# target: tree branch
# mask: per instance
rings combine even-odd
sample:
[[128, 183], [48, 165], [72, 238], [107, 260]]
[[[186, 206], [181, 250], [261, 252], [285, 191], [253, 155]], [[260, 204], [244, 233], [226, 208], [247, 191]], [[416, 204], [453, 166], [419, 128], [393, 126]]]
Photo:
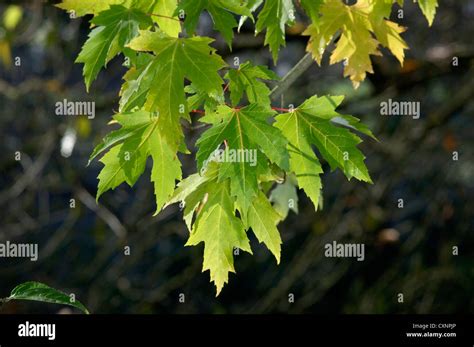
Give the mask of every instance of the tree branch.
[[270, 94], [271, 100], [276, 101], [304, 72], [311, 66], [314, 61], [312, 57], [311, 53], [308, 52], [281, 80], [273, 89]]

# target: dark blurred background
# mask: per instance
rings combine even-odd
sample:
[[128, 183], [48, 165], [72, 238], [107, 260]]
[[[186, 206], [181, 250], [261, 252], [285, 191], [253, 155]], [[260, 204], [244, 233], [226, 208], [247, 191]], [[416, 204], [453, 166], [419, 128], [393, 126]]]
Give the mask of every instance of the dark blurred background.
[[[124, 185], [102, 196], [99, 205], [94, 203], [100, 162], [86, 167], [88, 157], [94, 147], [110, 129], [107, 124], [118, 105], [118, 93], [124, 71], [121, 58], [114, 59], [86, 94], [82, 76], [82, 65], [73, 63], [87, 37], [89, 18], [70, 19], [68, 14], [54, 7], [54, 1], [0, 1], [0, 242], [38, 242], [39, 258], [37, 262], [21, 259], [0, 259], [0, 297], [6, 297], [15, 285], [28, 280], [40, 281], [67, 292], [72, 292], [94, 313], [457, 313], [474, 311], [474, 238], [473, 230], [474, 152], [473, 122], [474, 104], [474, 2], [469, 0], [443, 0], [440, 4], [433, 27], [429, 28], [417, 5], [405, 1], [404, 19], [396, 21], [409, 28], [403, 36], [410, 46], [403, 69], [386, 50], [383, 58], [373, 58], [375, 71], [356, 91], [342, 75], [342, 65], [328, 66], [327, 54], [321, 68], [315, 64], [284, 94], [282, 105], [297, 104], [313, 94], [347, 95], [340, 112], [357, 116], [370, 127], [380, 142], [365, 137], [362, 146], [374, 184], [370, 185], [353, 180], [348, 182], [340, 172], [323, 174], [324, 209], [316, 212], [305, 194], [299, 194], [299, 214], [292, 212], [279, 227], [284, 243], [279, 267], [267, 249], [252, 238], [253, 256], [243, 253], [235, 257], [237, 275], [231, 274], [229, 283], [217, 299], [207, 271], [201, 274], [203, 246], [183, 247], [188, 234], [178, 206], [171, 206], [154, 218], [154, 198], [148, 170], [132, 190]], [[254, 37], [250, 22], [235, 39], [235, 48], [231, 53], [218, 35], [215, 46], [231, 65], [234, 57], [272, 66], [281, 77], [304, 56], [307, 38], [299, 36], [306, 24], [304, 17], [298, 17], [298, 22], [288, 33], [287, 47], [281, 51], [279, 65], [275, 68], [261, 36]], [[366, 260], [325, 258], [323, 245], [333, 241], [365, 243]], [[421, 118], [380, 116], [380, 102], [390, 99], [402, 101], [420, 101]], [[54, 103], [63, 100], [96, 102], [96, 118], [56, 116]], [[2, 313], [70, 312], [55, 305], [22, 302], [3, 305]], [[215, 36], [209, 16], [203, 15], [198, 33]], [[196, 171], [193, 156], [182, 156], [185, 176]], [[184, 129], [192, 144], [202, 130]], [[132, 255], [124, 256], [123, 248], [130, 245]], [[404, 303], [398, 303], [398, 293], [404, 293]], [[15, 66], [15, 57], [21, 57], [21, 66]], [[185, 294], [185, 304], [178, 301], [181, 293]], [[459, 255], [452, 255], [454, 246], [459, 247]], [[21, 152], [21, 161], [15, 160], [15, 152]], [[398, 208], [399, 198], [404, 200], [404, 208]], [[289, 294], [294, 294], [295, 302], [289, 304]], [[453, 57], [457, 57], [459, 64], [453, 66]], [[458, 153], [458, 160], [453, 160], [453, 151]], [[71, 199], [75, 199], [75, 208], [70, 207]]]

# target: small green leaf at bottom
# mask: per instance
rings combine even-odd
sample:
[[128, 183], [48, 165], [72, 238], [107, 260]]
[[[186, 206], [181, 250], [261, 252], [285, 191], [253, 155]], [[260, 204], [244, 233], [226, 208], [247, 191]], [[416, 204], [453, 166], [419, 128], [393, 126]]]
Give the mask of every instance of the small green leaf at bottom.
[[76, 308], [89, 315], [89, 312], [85, 306], [77, 300], [71, 301], [70, 296], [65, 293], [52, 288], [44, 284], [37, 282], [26, 282], [15, 287], [12, 291], [9, 297], [5, 299], [5, 301], [18, 300], [27, 300], [51, 303], [68, 305]]

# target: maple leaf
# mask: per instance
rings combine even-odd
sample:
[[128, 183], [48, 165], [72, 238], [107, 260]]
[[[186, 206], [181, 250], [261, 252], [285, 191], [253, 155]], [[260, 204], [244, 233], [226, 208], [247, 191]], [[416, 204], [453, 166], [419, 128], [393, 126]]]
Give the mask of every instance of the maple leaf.
[[348, 178], [354, 177], [363, 181], [372, 182], [364, 162], [364, 156], [356, 147], [362, 140], [345, 128], [337, 126], [333, 121], [337, 117], [345, 118], [334, 110], [342, 103], [343, 97], [320, 97], [314, 96], [306, 101], [292, 112], [275, 117], [276, 121], [274, 125], [279, 128], [288, 140], [288, 148], [290, 155], [290, 171], [295, 173], [298, 184], [313, 202], [316, 209], [319, 205], [320, 191], [322, 187], [320, 175], [323, 171], [320, 163], [311, 146], [315, 145], [320, 153], [328, 162], [332, 169], [340, 168]]
[[207, 197], [194, 223], [188, 240], [185, 246], [196, 245], [204, 241], [204, 251], [203, 272], [209, 269], [211, 281], [215, 283], [217, 296], [228, 279], [229, 272], [235, 272], [233, 257], [234, 248], [238, 248], [252, 254], [248, 238], [241, 220], [235, 216], [234, 200], [231, 198], [229, 184], [228, 180], [221, 182], [214, 181], [213, 184], [208, 185]]
[[91, 32], [79, 55], [75, 62], [84, 63], [83, 75], [84, 75], [87, 90], [96, 78], [101, 68], [105, 66], [111, 59], [124, 50], [126, 44], [134, 37], [138, 34], [139, 29], [149, 27], [152, 23], [150, 17], [138, 10], [134, 9], [129, 9], [120, 5], [111, 5], [110, 8], [101, 12], [91, 20], [91, 24], [98, 25]]
[[155, 21], [159, 26], [161, 30], [170, 36], [177, 37], [181, 31], [181, 25], [179, 20], [175, 13], [178, 4], [178, 0], [157, 0], [151, 9], [153, 21]]
[[203, 122], [214, 125], [202, 134], [201, 138], [197, 143], [199, 149], [197, 155], [198, 165], [200, 169], [203, 163], [211, 154], [218, 147], [227, 139], [228, 148], [241, 148], [241, 149], [258, 147], [269, 160], [282, 168], [288, 168], [288, 158], [286, 153], [280, 149], [286, 146], [287, 142], [278, 129], [274, 129], [266, 120], [277, 112], [267, 107], [257, 104], [252, 104], [242, 108], [234, 108], [224, 105], [219, 106], [215, 114], [207, 115], [199, 119]]
[[240, 109], [234, 109], [224, 105], [219, 106], [215, 114], [207, 115], [201, 118], [202, 122], [214, 125], [204, 132], [196, 144], [199, 148], [197, 154], [198, 167], [201, 168], [204, 162], [226, 141], [226, 150], [255, 151], [257, 157], [255, 166], [242, 160], [238, 162], [227, 162], [223, 163], [220, 174], [220, 179], [231, 178], [231, 194], [237, 197], [237, 203], [243, 219], [246, 219], [247, 211], [258, 191], [258, 176], [265, 168], [269, 161], [276, 164], [282, 168], [288, 168], [288, 155], [285, 149], [287, 142], [279, 130], [271, 126], [266, 120], [276, 113], [267, 107], [257, 104], [253, 104]]
[[98, 177], [99, 181], [97, 199], [106, 191], [115, 188], [125, 182], [132, 187], [143, 173], [145, 168], [148, 156], [152, 156], [153, 164], [151, 175], [151, 180], [154, 184], [154, 188], [156, 200], [156, 213], [158, 213], [174, 192], [175, 181], [181, 179], [181, 165], [174, 150], [168, 144], [159, 130], [160, 117], [157, 117], [146, 111], [139, 111], [134, 113], [118, 114], [113, 117], [122, 127], [105, 137], [103, 143], [96, 147], [90, 158], [92, 160], [107, 150], [109, 150], [100, 160], [104, 165]]
[[[429, 26], [431, 26], [433, 22], [436, 12], [436, 10], [438, 6], [438, 0], [413, 0], [413, 2], [418, 3], [419, 6], [421, 10], [428, 22]], [[398, 4], [403, 7], [404, 4], [404, 0], [397, 0]], [[377, 0], [380, 1], [390, 1], [388, 0]]]
[[215, 282], [217, 296], [228, 279], [228, 272], [235, 272], [233, 264], [233, 252], [235, 247], [251, 252], [250, 246], [241, 221], [235, 215], [234, 201], [229, 194], [228, 181], [218, 183], [217, 179], [219, 164], [211, 161], [204, 172], [191, 175], [180, 182], [174, 193], [165, 206], [180, 202], [184, 210], [184, 219], [190, 232], [190, 237], [186, 244], [187, 246], [196, 245], [201, 242], [205, 242], [203, 272], [209, 269], [211, 280]]
[[100, 1], [94, 0], [63, 0], [62, 2], [56, 5], [57, 7], [70, 12], [74, 11], [75, 16], [80, 17], [88, 14], [92, 14], [96, 15], [102, 11], [106, 10], [112, 5], [123, 5], [124, 0], [104, 0]]
[[[248, 0], [247, 2], [247, 6], [249, 9], [251, 13], [255, 12], [260, 6], [263, 2], [263, 0]], [[238, 29], [239, 33], [242, 26], [249, 17], [244, 15], [240, 17], [240, 18], [238, 26]], [[254, 21], [254, 18], [252, 17], [249, 18], [253, 21]]]
[[229, 86], [231, 101], [234, 106], [239, 103], [245, 93], [250, 104], [251, 103], [260, 103], [266, 105], [270, 105], [270, 90], [265, 83], [260, 80], [270, 81], [271, 80], [277, 80], [280, 78], [275, 73], [264, 66], [256, 66], [248, 62], [240, 65], [238, 69], [232, 69], [223, 77], [229, 80]]
[[320, 8], [322, 4], [323, 4], [325, 0], [301, 0], [301, 5], [313, 23], [317, 23], [319, 21], [320, 13]]
[[252, 16], [250, 9], [247, 6], [247, 2], [240, 0], [182, 0], [179, 5], [179, 10], [183, 10], [186, 15], [184, 26], [188, 33], [192, 35], [195, 30], [199, 20], [201, 12], [205, 10], [210, 14], [214, 24], [214, 28], [220, 32], [229, 46], [230, 47], [233, 37], [233, 29], [237, 26], [237, 22], [234, 16], [234, 14], [245, 16]]
[[269, 250], [274, 254], [278, 264], [280, 261], [281, 245], [282, 241], [278, 230], [276, 226], [281, 219], [281, 217], [274, 209], [266, 196], [260, 190], [257, 196], [251, 203], [248, 213], [248, 223], [258, 240], [266, 245]]
[[430, 27], [432, 24], [436, 13], [436, 9], [438, 6], [438, 0], [419, 0], [417, 1], [419, 5], [419, 6], [427, 20]]
[[381, 44], [389, 49], [403, 65], [404, 51], [408, 47], [400, 35], [405, 29], [383, 17], [391, 14], [387, 9], [387, 0], [360, 0], [354, 5], [350, 6], [346, 5], [339, 0], [327, 0], [320, 8], [321, 17], [318, 22], [310, 25], [304, 33], [310, 37], [307, 49], [318, 63], [321, 64], [322, 55], [336, 33], [340, 31], [340, 36], [330, 58], [330, 65], [344, 61], [344, 77], [349, 76], [355, 88], [366, 78], [366, 73], [373, 73], [372, 63], [370, 59], [370, 55], [382, 55], [377, 47]]
[[163, 208], [173, 204], [179, 202], [184, 209], [184, 214], [183, 218], [189, 230], [192, 231], [192, 221], [194, 213], [203, 200], [210, 188], [209, 187], [217, 178], [219, 167], [217, 163], [211, 162], [202, 173], [203, 174], [197, 173], [191, 175], [179, 182], [177, 187], [171, 198], [168, 201]]
[[75, 16], [78, 17], [88, 14], [96, 15], [105, 10], [109, 9], [111, 5], [121, 5], [127, 8], [133, 8], [143, 12], [152, 16], [152, 20], [158, 24], [161, 30], [162, 30], [171, 36], [177, 37], [181, 30], [181, 26], [178, 17], [174, 16], [178, 4], [178, 0], [154, 0], [150, 1], [134, 0], [103, 0], [99, 1], [95, 0], [62, 0], [64, 1], [56, 6], [68, 11], [74, 11]]
[[[113, 5], [120, 5], [129, 9], [133, 8], [142, 12], [147, 13], [151, 11], [155, 14], [168, 16], [172, 16], [177, 6], [177, 0], [151, 0], [147, 1], [139, 0], [62, 0], [62, 2], [56, 6], [69, 12], [74, 12], [75, 17], [80, 17], [89, 14], [96, 15], [108, 9]], [[162, 21], [156, 19], [156, 23], [162, 23]]]
[[[210, 270], [211, 274], [211, 279], [216, 283], [217, 295], [228, 278], [228, 272], [235, 272], [233, 265], [232, 251], [235, 247], [251, 252], [246, 235], [244, 231], [251, 229], [259, 241], [265, 244], [279, 262], [282, 241], [276, 226], [281, 219], [280, 215], [275, 211], [265, 194], [259, 192], [249, 207], [247, 226], [235, 217], [234, 199], [230, 193], [229, 178], [219, 182], [218, 176], [222, 163], [210, 162], [203, 174], [195, 174], [191, 175], [179, 183], [178, 187], [166, 206], [180, 201], [184, 209], [184, 218], [191, 234], [190, 239], [186, 245], [195, 245], [202, 241], [206, 242], [205, 249], [203, 271]], [[219, 207], [219, 223], [214, 219], [203, 225], [201, 220], [207, 220], [206, 211], [214, 210]], [[244, 249], [235, 242], [228, 244], [227, 237], [233, 237], [238, 234], [244, 243]], [[222, 190], [220, 199], [212, 199], [218, 188]], [[229, 224], [234, 226], [228, 235]], [[225, 243], [216, 241], [221, 238], [225, 238]], [[198, 229], [201, 235], [194, 235]], [[193, 215], [196, 221], [192, 224]]]
[[371, 24], [371, 30], [376, 37], [380, 44], [389, 49], [399, 62], [403, 66], [404, 58], [404, 50], [408, 49], [406, 42], [401, 38], [400, 33], [404, 32], [406, 29], [393, 22], [385, 19], [390, 17], [393, 1], [391, 0], [377, 0], [373, 5], [369, 2], [366, 6], [372, 6], [372, 10], [368, 15], [368, 18]]
[[256, 24], [256, 32], [257, 34], [266, 29], [265, 40], [264, 44], [269, 45], [272, 55], [274, 63], [276, 64], [278, 60], [278, 55], [280, 47], [286, 45], [285, 36], [285, 25], [293, 25], [295, 17], [294, 12], [294, 8], [292, 0], [273, 0], [264, 2], [264, 6], [258, 16]]
[[[203, 271], [210, 270], [211, 280], [215, 282], [218, 296], [224, 284], [228, 282], [228, 272], [235, 272], [233, 261], [233, 253], [235, 247], [251, 253], [251, 249], [245, 231], [251, 228], [259, 241], [265, 244], [279, 263], [282, 240], [276, 226], [281, 218], [263, 193], [259, 192], [249, 208], [248, 217], [249, 222], [247, 227], [235, 215], [234, 199], [230, 193], [229, 178], [219, 182], [218, 175], [222, 163], [210, 162], [208, 167], [203, 174], [194, 174], [181, 181], [172, 197], [164, 207], [181, 201], [184, 206], [184, 218], [190, 232], [190, 237], [186, 245], [196, 245], [201, 242], [205, 242]], [[194, 215], [195, 222], [191, 223]]]
[[212, 94], [210, 95], [196, 88], [194, 84], [192, 84], [185, 87], [185, 91], [188, 95], [187, 99], [188, 105], [188, 110], [197, 110], [201, 107], [204, 107], [204, 111], [209, 114], [213, 113], [216, 109], [219, 104], [225, 104], [225, 99], [223, 94], [217, 95], [219, 94]]
[[138, 53], [136, 59], [132, 59], [133, 64], [123, 77], [124, 82], [119, 93], [120, 97], [119, 106], [119, 113], [129, 112], [137, 108], [142, 109], [145, 103], [147, 94], [151, 85], [154, 74], [146, 71], [152, 67], [150, 63], [153, 61], [153, 55], [146, 53]]
[[135, 83], [129, 82], [129, 88], [122, 92], [127, 95], [127, 100], [121, 104], [126, 108], [130, 98], [144, 101], [143, 109], [153, 112], [159, 112], [161, 118], [160, 129], [172, 146], [180, 146], [183, 137], [179, 118], [189, 119], [187, 104], [184, 88], [185, 79], [191, 81], [196, 89], [208, 94], [218, 96], [222, 95], [222, 87], [223, 81], [217, 72], [226, 64], [209, 45], [213, 40], [208, 38], [195, 37], [191, 38], [178, 38], [172, 37], [161, 31], [152, 32], [148, 31], [142, 31], [139, 36], [130, 42], [129, 47], [137, 51], [151, 52], [155, 53], [149, 64], [141, 67], [139, 75]]

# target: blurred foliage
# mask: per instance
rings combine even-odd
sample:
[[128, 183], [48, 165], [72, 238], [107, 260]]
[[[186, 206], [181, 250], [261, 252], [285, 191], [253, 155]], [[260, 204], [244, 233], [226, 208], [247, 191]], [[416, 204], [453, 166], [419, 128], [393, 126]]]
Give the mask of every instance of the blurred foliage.
[[[474, 212], [474, 140], [473, 135], [474, 88], [473, 3], [468, 0], [447, 0], [442, 2], [433, 26], [430, 30], [414, 5], [408, 1], [401, 24], [409, 28], [403, 36], [410, 46], [403, 68], [390, 56], [373, 60], [375, 71], [356, 91], [342, 76], [342, 65], [329, 66], [325, 59], [320, 69], [314, 64], [282, 98], [281, 105], [297, 104], [313, 94], [345, 94], [342, 113], [354, 114], [368, 124], [380, 141], [364, 140], [363, 148], [374, 182], [371, 186], [347, 180], [339, 173], [324, 174], [324, 210], [316, 212], [303, 194], [299, 194], [298, 214], [290, 210], [286, 221], [280, 225], [283, 241], [281, 264], [277, 266], [270, 253], [253, 238], [254, 257], [241, 253], [235, 260], [238, 276], [231, 276], [230, 283], [217, 300], [207, 273], [201, 273], [202, 251], [201, 247], [182, 248], [188, 235], [178, 206], [169, 207], [157, 217], [153, 217], [154, 202], [152, 185], [142, 179], [133, 190], [123, 186], [104, 195], [98, 206], [94, 200], [99, 163], [86, 167], [88, 155], [108, 129], [107, 123], [117, 104], [117, 95], [124, 70], [119, 59], [112, 61], [87, 95], [81, 76], [81, 66], [73, 64], [88, 31], [86, 21], [70, 18], [50, 2], [30, 1], [0, 2], [0, 131], [1, 137], [0, 172], [0, 242], [39, 242], [39, 261], [33, 262], [22, 259], [0, 259], [0, 298], [17, 284], [26, 281], [39, 281], [75, 294], [94, 313], [443, 313], [473, 312], [474, 308]], [[254, 37], [251, 23], [245, 23], [231, 53], [221, 36], [214, 45], [230, 64], [237, 55], [242, 62], [249, 58], [256, 64], [272, 64], [271, 54], [263, 46], [263, 36]], [[306, 39], [298, 35], [306, 26], [297, 15], [297, 24], [289, 33], [289, 42], [281, 54], [277, 74], [284, 75], [304, 54]], [[334, 241], [366, 243], [366, 261], [324, 258], [324, 244]], [[421, 119], [379, 115], [380, 102], [389, 99], [421, 102]], [[54, 104], [64, 99], [96, 102], [96, 118], [56, 116]], [[8, 303], [1, 312], [56, 312], [54, 307]], [[197, 32], [213, 36], [211, 19], [204, 15]], [[196, 169], [191, 155], [181, 157], [185, 174]], [[200, 129], [186, 129], [191, 149]], [[66, 140], [73, 147], [69, 157], [61, 149]], [[452, 256], [452, 246], [459, 246], [459, 255]], [[404, 293], [404, 303], [398, 303], [397, 293]], [[295, 303], [288, 303], [288, 294], [295, 294]], [[130, 246], [130, 256], [124, 256], [124, 246]], [[404, 199], [404, 208], [397, 208], [398, 199]], [[179, 293], [185, 294], [185, 304], [179, 301]], [[460, 160], [453, 160], [453, 152], [458, 152]], [[458, 57], [459, 65], [453, 65], [453, 57]]]
[[2, 20], [3, 18], [2, 24], [0, 28], [0, 60], [5, 67], [9, 68], [12, 62], [11, 59], [11, 39], [13, 35], [13, 32], [21, 20], [23, 13], [22, 7], [15, 5], [8, 5], [3, 13]]

